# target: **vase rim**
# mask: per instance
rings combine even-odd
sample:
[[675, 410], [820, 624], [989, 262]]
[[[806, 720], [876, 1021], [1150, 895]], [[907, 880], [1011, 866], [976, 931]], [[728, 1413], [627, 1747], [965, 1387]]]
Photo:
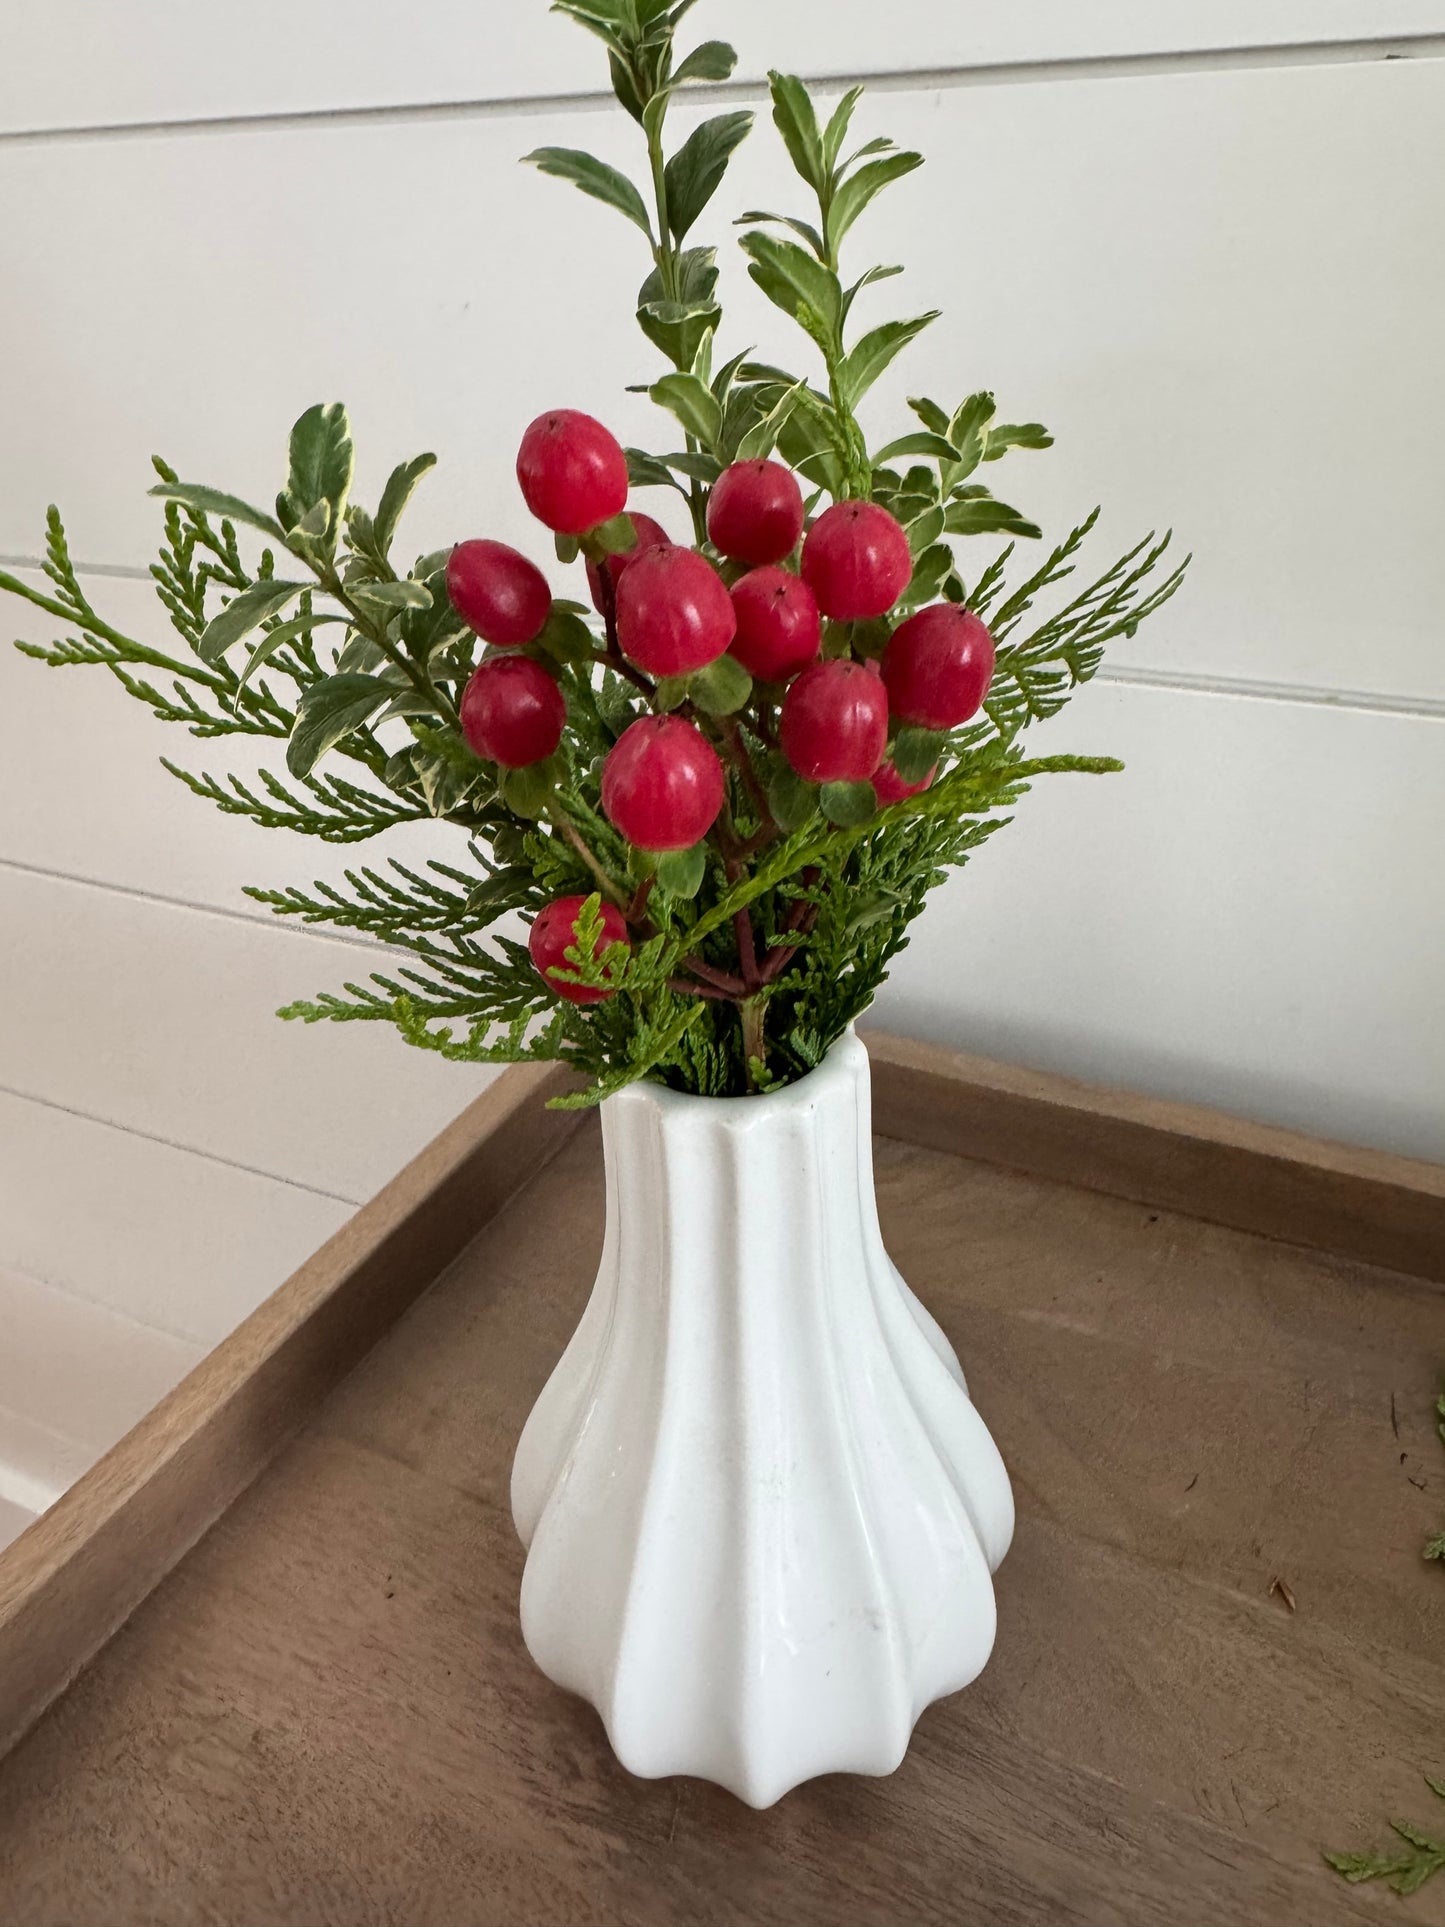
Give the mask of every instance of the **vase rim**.
[[730, 1122], [759, 1121], [791, 1108], [808, 1106], [825, 1097], [830, 1086], [853, 1081], [861, 1060], [866, 1069], [868, 1054], [851, 1021], [828, 1049], [820, 1063], [804, 1076], [771, 1092], [739, 1096], [719, 1097], [678, 1091], [660, 1083], [639, 1079], [603, 1101], [602, 1109], [643, 1101], [668, 1112], [697, 1111], [703, 1106], [714, 1117], [730, 1111]]

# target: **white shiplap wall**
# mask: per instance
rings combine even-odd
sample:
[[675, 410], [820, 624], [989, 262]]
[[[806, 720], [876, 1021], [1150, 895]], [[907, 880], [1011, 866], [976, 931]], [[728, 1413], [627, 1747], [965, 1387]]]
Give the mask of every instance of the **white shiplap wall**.
[[[842, 0], [715, 0], [692, 20], [738, 41], [742, 98], [774, 62], [822, 77], [883, 76], [860, 121], [922, 146], [931, 166], [893, 194], [880, 245], [911, 270], [882, 294], [947, 312], [878, 402], [992, 384], [1008, 414], [1048, 420], [1060, 444], [1047, 458], [1014, 457], [1005, 492], [1056, 527], [1102, 498], [1107, 542], [1171, 521], [1199, 554], [1193, 586], [1052, 732], [1052, 743], [1124, 753], [1126, 779], [1046, 789], [921, 925], [879, 1013], [894, 1027], [1428, 1156], [1445, 1157], [1445, 1037], [1436, 1007], [1445, 913], [1432, 859], [1445, 815], [1445, 655], [1440, 646], [1445, 400], [1435, 338], [1445, 283], [1445, 0], [1022, 0], [1002, 11], [915, 0], [880, 9]], [[508, 479], [519, 429], [546, 404], [578, 402], [647, 440], [651, 411], [621, 390], [650, 366], [626, 299], [642, 272], [622, 223], [515, 162], [538, 143], [582, 144], [631, 165], [631, 125], [599, 99], [593, 46], [542, 7], [422, 0], [400, 33], [379, 0], [309, 6], [0, 0], [0, 371], [0, 556], [33, 567], [44, 502], [60, 500], [98, 601], [124, 624], [154, 623], [142, 570], [154, 539], [147, 456], [262, 498], [274, 488], [289, 420], [319, 396], [347, 399], [372, 489], [397, 457], [430, 446], [443, 456], [415, 515], [419, 548], [482, 529], [532, 543]], [[57, 674], [3, 651], [0, 687], [0, 1262], [196, 1343], [214, 1340], [481, 1086], [377, 1033], [281, 1028], [275, 1004], [366, 968], [359, 946], [274, 923], [238, 893], [244, 881], [304, 881], [349, 859], [217, 817], [179, 792], [155, 756], [226, 769], [226, 749], [178, 741], [94, 674]], [[741, 154], [716, 218], [792, 194], [767, 125]], [[734, 337], [782, 344], [777, 320], [733, 272]], [[445, 837], [407, 833], [406, 855], [448, 848]], [[10, 610], [9, 633], [48, 631]]]

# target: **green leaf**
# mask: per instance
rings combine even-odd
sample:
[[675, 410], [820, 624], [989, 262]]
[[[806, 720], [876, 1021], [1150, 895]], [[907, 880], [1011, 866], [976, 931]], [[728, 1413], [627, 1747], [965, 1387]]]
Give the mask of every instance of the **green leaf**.
[[760, 222], [785, 226], [805, 240], [821, 260], [825, 252], [825, 244], [817, 228], [805, 220], [764, 210], [751, 210], [738, 218], [734, 225], [745, 226]]
[[467, 915], [492, 920], [508, 911], [529, 905], [535, 898], [537, 886], [532, 869], [525, 865], [509, 865], [492, 874], [474, 888], [467, 898]]
[[974, 472], [984, 458], [987, 445], [989, 428], [996, 406], [993, 395], [985, 390], [968, 397], [960, 406], [951, 419], [948, 438], [957, 452], [957, 462], [950, 475], [950, 481], [955, 485]]
[[329, 505], [329, 527], [333, 530], [340, 528], [354, 470], [354, 452], [347, 412], [341, 403], [318, 404], [305, 411], [292, 428], [290, 440], [290, 468], [285, 496], [296, 522], [304, 522], [308, 512], [323, 502]]
[[746, 704], [752, 692], [752, 676], [732, 655], [724, 654], [711, 663], [691, 674], [688, 679], [688, 690], [692, 700], [706, 714], [720, 716], [734, 714]]
[[797, 405], [806, 383], [800, 382], [785, 391], [773, 408], [742, 436], [735, 452], [734, 459], [743, 461], [764, 459], [771, 454], [788, 419]]
[[665, 167], [665, 177], [669, 224], [674, 238], [681, 242], [705, 209], [723, 179], [730, 157], [746, 136], [754, 122], [752, 112], [740, 111], [713, 118], [699, 125]]
[[881, 465], [902, 456], [920, 455], [951, 464], [957, 462], [958, 455], [951, 443], [932, 431], [924, 430], [913, 432], [889, 443], [873, 457], [875, 464]]
[[377, 551], [384, 556], [388, 554], [401, 516], [421, 478], [436, 465], [437, 457], [431, 453], [424, 453], [396, 466], [385, 485], [374, 523], [374, 540]]
[[695, 81], [723, 82], [730, 78], [736, 66], [737, 55], [734, 49], [725, 42], [713, 40], [701, 44], [678, 65], [671, 78], [671, 85], [676, 86]]
[[1012, 447], [1040, 450], [1053, 446], [1054, 438], [1041, 423], [1022, 424], [997, 424], [990, 427], [983, 459], [991, 462], [1000, 458]]
[[368, 673], [381, 668], [388, 660], [385, 652], [371, 636], [359, 631], [350, 637], [336, 659], [335, 669], [339, 673], [357, 671]]
[[773, 105], [773, 117], [797, 172], [817, 192], [822, 193], [827, 177], [822, 142], [813, 103], [801, 79], [770, 70], [769, 79]]
[[665, 712], [676, 710], [688, 699], [688, 677], [662, 677], [657, 680], [654, 690], [654, 698], [657, 708]]
[[911, 152], [896, 152], [870, 162], [846, 179], [836, 192], [829, 210], [826, 235], [834, 257], [848, 232], [875, 197], [887, 186], [923, 165], [923, 155]]
[[389, 615], [401, 610], [424, 610], [432, 608], [433, 600], [431, 592], [423, 583], [409, 579], [389, 582], [370, 582], [355, 585], [350, 592], [353, 600]]
[[569, 565], [576, 561], [581, 552], [581, 538], [575, 535], [557, 533], [554, 539], [554, 547], [558, 561], [564, 565]]
[[916, 557], [913, 576], [906, 595], [906, 602], [913, 608], [935, 599], [942, 590], [953, 569], [953, 552], [947, 543], [940, 542], [924, 548]]
[[641, 450], [630, 447], [625, 450], [628, 463], [630, 488], [657, 486], [679, 487], [671, 470], [659, 459]]
[[597, 642], [586, 622], [579, 615], [554, 605], [542, 630], [535, 640], [535, 645], [555, 661], [565, 664], [591, 660], [597, 652]]
[[938, 317], [939, 310], [912, 319], [887, 322], [865, 334], [848, 354], [841, 368], [841, 380], [845, 396], [850, 406], [855, 406], [901, 351]]
[[670, 895], [689, 900], [696, 897], [706, 874], [707, 858], [707, 846], [703, 841], [690, 848], [661, 854], [657, 859], [655, 873], [658, 885]]
[[530, 819], [541, 817], [547, 807], [561, 773], [557, 758], [521, 768], [501, 771], [499, 786], [504, 801], [517, 815]]
[[837, 827], [856, 827], [868, 821], [878, 811], [877, 797], [871, 782], [840, 782], [824, 784], [819, 792], [822, 809], [827, 819]]
[[836, 168], [841, 149], [855, 109], [865, 90], [862, 86], [854, 86], [840, 100], [832, 113], [822, 136], [822, 150], [826, 166], [830, 172]]
[[267, 631], [253, 648], [237, 686], [237, 694], [248, 684], [253, 674], [280, 649], [320, 625], [344, 623], [348, 619], [341, 615], [308, 613], [296, 617]]
[[301, 698], [286, 753], [287, 768], [294, 777], [306, 778], [322, 756], [346, 735], [363, 725], [382, 705], [395, 695], [395, 685], [378, 677], [359, 674], [337, 674], [309, 687]]
[[707, 448], [712, 448], [721, 434], [722, 410], [707, 384], [695, 375], [676, 372], [660, 378], [648, 391], [652, 400], [673, 413], [687, 431], [693, 435]]
[[1041, 534], [1040, 527], [1024, 518], [1016, 509], [991, 497], [952, 503], [946, 512], [945, 527], [948, 533], [962, 536], [1003, 533], [1036, 540]]
[[842, 291], [837, 276], [799, 246], [756, 230], [742, 237], [741, 245], [751, 258], [749, 272], [756, 283], [775, 305], [792, 316], [821, 346], [837, 351], [842, 323]]
[[632, 517], [623, 510], [588, 532], [586, 541], [606, 555], [631, 553], [637, 546], [637, 533]]
[[908, 397], [908, 405], [930, 431], [942, 438], [947, 439], [950, 424], [950, 417], [938, 404], [926, 398], [918, 397]]
[[799, 776], [785, 763], [774, 772], [768, 786], [769, 807], [780, 828], [789, 833], [801, 828], [816, 815], [819, 805], [819, 790]]
[[258, 627], [269, 617], [277, 613], [294, 599], [306, 585], [299, 582], [266, 580], [255, 583], [238, 593], [208, 624], [196, 643], [196, 652], [204, 662], [213, 664], [220, 660], [228, 648]]
[[315, 503], [293, 526], [290, 532], [293, 547], [299, 544], [309, 549], [320, 549], [331, 528], [331, 505], [324, 497]]
[[254, 528], [281, 542], [285, 541], [285, 532], [274, 518], [237, 497], [205, 486], [177, 482], [160, 484], [148, 489], [149, 496], [174, 501], [200, 514], [213, 515]]
[[946, 524], [945, 510], [940, 506], [935, 504], [929, 506], [907, 523], [906, 528], [911, 551], [915, 557], [920, 556], [937, 542], [944, 532]]
[[905, 783], [911, 784], [923, 781], [938, 763], [946, 741], [942, 734], [910, 726], [899, 730], [893, 747], [891, 759], [899, 775]]
[[667, 297], [659, 268], [650, 273], [639, 290], [637, 319], [645, 335], [679, 368], [690, 368], [703, 338], [719, 324], [722, 314], [715, 297], [718, 280], [715, 250], [710, 248], [683, 249], [676, 262], [676, 300]]
[[571, 182], [583, 192], [621, 212], [652, 240], [652, 227], [642, 197], [635, 185], [617, 169], [584, 151], [558, 147], [542, 147], [525, 156], [525, 161], [536, 166], [544, 173]]
[[682, 451], [668, 454], [665, 459], [669, 468], [710, 485], [721, 474], [722, 464], [717, 456], [699, 451]]

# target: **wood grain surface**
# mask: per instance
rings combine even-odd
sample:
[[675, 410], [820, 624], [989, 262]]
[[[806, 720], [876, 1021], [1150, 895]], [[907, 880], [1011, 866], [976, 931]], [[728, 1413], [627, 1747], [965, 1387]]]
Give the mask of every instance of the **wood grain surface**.
[[866, 1037], [874, 1064], [874, 1127], [887, 1135], [1176, 1210], [1271, 1237], [1445, 1282], [1445, 1165], [1306, 1136], [1193, 1105], [1117, 1090], [870, 1030]]
[[600, 1152], [591, 1123], [492, 1222], [170, 1576], [0, 1768], [0, 1918], [10, 1927], [193, 1923], [624, 1924], [861, 1927], [866, 1923], [1441, 1923], [1445, 1889], [1404, 1900], [1338, 1882], [1318, 1851], [1378, 1837], [1384, 1812], [1432, 1819], [1418, 1769], [1445, 1770], [1445, 1584], [1419, 1551], [1445, 1511], [1445, 1465], [1429, 1416], [1445, 1346], [1441, 1293], [1433, 1285], [897, 1141], [877, 1147], [882, 1221], [896, 1260], [956, 1341], [1016, 1481], [1020, 1532], [999, 1576], [1000, 1642], [978, 1684], [925, 1714], [904, 1767], [888, 1780], [819, 1780], [759, 1815], [703, 1783], [633, 1781], [613, 1762], [596, 1715], [534, 1672], [516, 1627], [521, 1556], [506, 1509], [510, 1453], [523, 1418], [581, 1309], [600, 1247]]

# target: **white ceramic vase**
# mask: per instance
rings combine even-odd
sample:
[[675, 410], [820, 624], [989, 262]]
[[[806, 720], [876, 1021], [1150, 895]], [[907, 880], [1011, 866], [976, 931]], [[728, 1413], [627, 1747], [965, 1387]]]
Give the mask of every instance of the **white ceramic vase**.
[[868, 1057], [851, 1030], [808, 1078], [773, 1095], [707, 1100], [637, 1083], [603, 1104], [608, 1220], [599, 1275], [578, 1329], [527, 1422], [514, 1463], [511, 1506], [527, 1555], [521, 1601], [523, 1638], [543, 1673], [597, 1707], [621, 1763], [639, 1776], [700, 1775], [762, 1808], [808, 1777], [836, 1771], [884, 1775], [899, 1766], [922, 1709], [973, 1680], [989, 1657], [996, 1625], [991, 1576], [1011, 1542], [1014, 1502], [1000, 1455], [970, 1400], [955, 1352], [889, 1260], [879, 1231], [873, 1182]]

